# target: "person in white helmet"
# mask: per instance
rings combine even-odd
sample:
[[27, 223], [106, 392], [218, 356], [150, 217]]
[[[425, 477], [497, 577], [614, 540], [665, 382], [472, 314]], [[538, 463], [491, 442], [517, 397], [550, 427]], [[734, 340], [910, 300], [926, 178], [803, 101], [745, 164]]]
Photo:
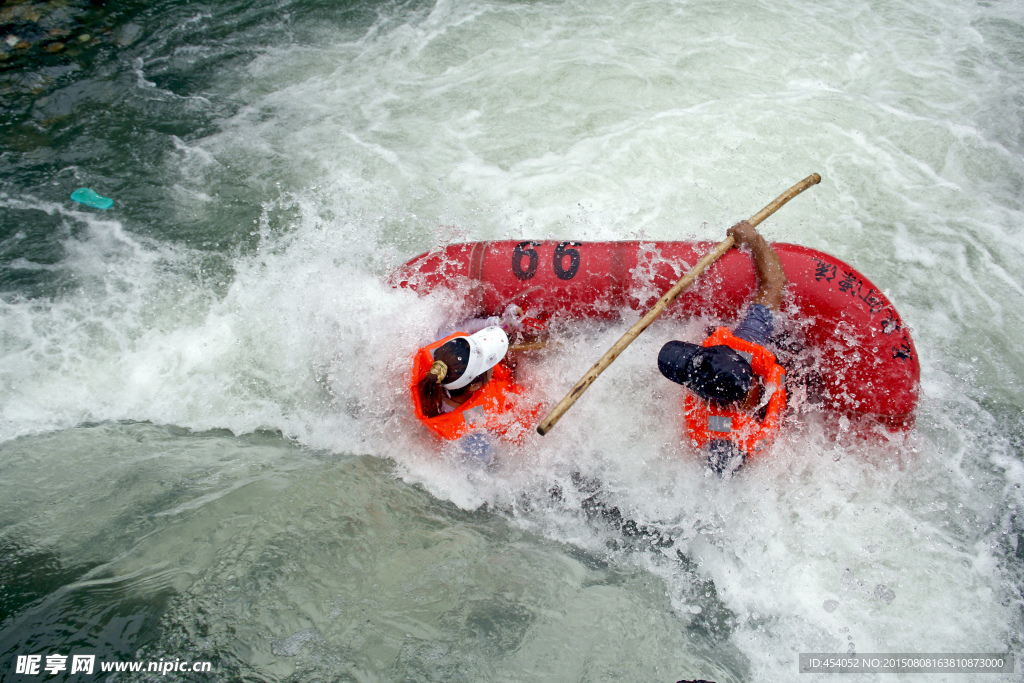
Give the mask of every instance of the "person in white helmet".
[[[464, 403], [490, 380], [494, 366], [504, 358], [509, 348], [508, 332], [517, 329], [523, 317], [523, 310], [517, 306], [509, 305], [503, 316], [471, 320], [462, 323], [458, 329], [462, 334], [451, 339], [432, 351], [434, 361], [428, 373], [418, 384], [423, 415], [428, 418], [451, 412]], [[450, 336], [442, 331], [438, 339]]]
[[433, 417], [453, 411], [464, 403], [490, 380], [493, 367], [504, 358], [509, 346], [508, 336], [500, 326], [491, 326], [467, 336], [456, 336], [433, 351], [434, 362], [426, 376], [419, 382], [422, 410], [426, 417]]

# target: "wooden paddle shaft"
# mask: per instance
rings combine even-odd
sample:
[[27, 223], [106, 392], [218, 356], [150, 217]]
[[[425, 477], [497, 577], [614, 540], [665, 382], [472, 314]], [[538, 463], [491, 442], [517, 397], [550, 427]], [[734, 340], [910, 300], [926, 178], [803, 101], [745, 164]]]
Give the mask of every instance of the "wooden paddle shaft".
[[[702, 274], [705, 269], [733, 247], [734, 239], [730, 235], [715, 247], [716, 248], [699, 260], [697, 264], [660, 298], [658, 302], [635, 324], [595, 363], [564, 398], [557, 404], [537, 427], [538, 434], [544, 435], [558, 422], [565, 413], [597, 378], [618, 356], [631, 343], [687, 288]], [[820, 182], [820, 174], [814, 173], [790, 188], [748, 220], [751, 225], [756, 226], [794, 197], [806, 189]]]

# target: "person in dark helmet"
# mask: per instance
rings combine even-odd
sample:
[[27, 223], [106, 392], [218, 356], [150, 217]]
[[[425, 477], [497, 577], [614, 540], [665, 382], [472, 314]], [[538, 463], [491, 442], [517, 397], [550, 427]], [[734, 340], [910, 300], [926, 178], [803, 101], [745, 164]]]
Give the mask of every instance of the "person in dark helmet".
[[765, 239], [745, 220], [728, 229], [737, 246], [750, 249], [757, 277], [758, 289], [745, 317], [733, 332], [725, 327], [719, 328], [701, 344], [673, 340], [663, 345], [658, 358], [659, 371], [668, 379], [687, 388], [684, 405], [688, 433], [694, 444], [707, 451], [709, 466], [720, 474], [735, 469], [770, 444], [778, 431], [786, 401], [783, 370], [766, 346], [774, 326], [774, 314], [779, 311], [787, 280], [779, 257]]

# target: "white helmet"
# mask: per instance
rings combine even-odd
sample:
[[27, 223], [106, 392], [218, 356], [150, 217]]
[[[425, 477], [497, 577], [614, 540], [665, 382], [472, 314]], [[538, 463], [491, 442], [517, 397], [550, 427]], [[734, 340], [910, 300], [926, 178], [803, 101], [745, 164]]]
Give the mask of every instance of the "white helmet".
[[469, 359], [465, 372], [457, 379], [452, 382], [441, 384], [445, 388], [451, 390], [463, 388], [471, 383], [473, 379], [495, 366], [505, 355], [509, 346], [507, 334], [498, 326], [491, 326], [464, 338], [468, 341], [470, 349]]

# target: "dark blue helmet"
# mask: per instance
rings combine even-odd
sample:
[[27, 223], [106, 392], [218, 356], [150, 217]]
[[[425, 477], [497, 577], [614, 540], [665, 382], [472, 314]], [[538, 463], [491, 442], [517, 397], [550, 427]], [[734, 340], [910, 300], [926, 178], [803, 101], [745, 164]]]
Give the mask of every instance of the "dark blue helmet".
[[715, 346], [707, 347], [680, 341], [670, 341], [662, 347], [658, 359], [659, 370], [668, 379], [686, 387], [705, 400], [726, 404], [744, 399], [754, 382], [754, 375], [749, 361], [728, 346]]

